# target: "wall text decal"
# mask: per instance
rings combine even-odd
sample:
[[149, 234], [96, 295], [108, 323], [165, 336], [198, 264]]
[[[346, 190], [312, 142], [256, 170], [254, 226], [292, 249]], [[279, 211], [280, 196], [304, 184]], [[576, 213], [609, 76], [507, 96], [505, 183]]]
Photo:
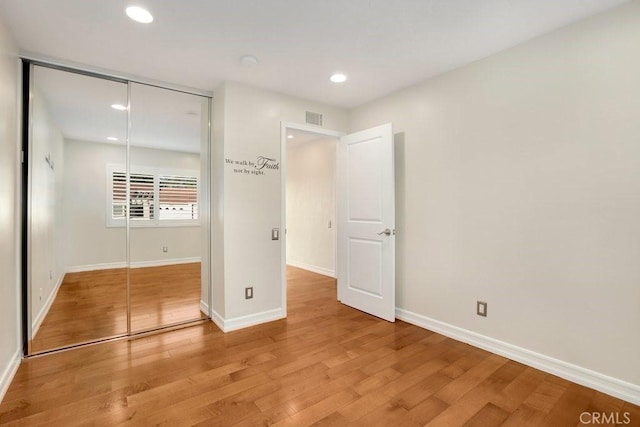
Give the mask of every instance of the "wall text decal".
[[229, 158], [225, 158], [225, 162], [228, 166], [233, 168], [233, 173], [259, 176], [264, 175], [267, 170], [279, 170], [279, 163], [276, 159], [264, 156], [258, 156], [255, 161], [247, 160], [238, 160]]

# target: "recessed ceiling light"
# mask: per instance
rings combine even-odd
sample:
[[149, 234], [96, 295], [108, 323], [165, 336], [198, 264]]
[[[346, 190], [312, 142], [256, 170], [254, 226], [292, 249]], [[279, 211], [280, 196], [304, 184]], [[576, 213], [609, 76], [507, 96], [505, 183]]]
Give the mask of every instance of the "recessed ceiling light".
[[114, 137], [108, 137], [106, 138], [110, 141], [118, 141], [118, 138]]
[[288, 139], [292, 139], [295, 137], [292, 135], [288, 135], [287, 137]]
[[336, 83], [342, 83], [346, 81], [347, 80], [347, 76], [341, 73], [335, 73], [330, 77], [330, 81]]
[[127, 108], [127, 107], [120, 104], [113, 104], [110, 106], [114, 109], [119, 110], [126, 110]]
[[126, 14], [132, 19], [137, 22], [142, 23], [150, 23], [153, 21], [153, 17], [149, 11], [140, 7], [136, 6], [131, 6], [126, 8]]

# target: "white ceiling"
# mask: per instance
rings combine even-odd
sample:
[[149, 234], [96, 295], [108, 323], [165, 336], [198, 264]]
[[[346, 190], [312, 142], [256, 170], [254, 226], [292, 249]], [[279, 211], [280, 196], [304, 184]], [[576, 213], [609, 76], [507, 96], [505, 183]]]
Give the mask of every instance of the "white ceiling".
[[[329, 104], [350, 108], [449, 70], [456, 68], [552, 30], [618, 5], [627, 0], [260, 0], [0, 0], [0, 14], [24, 52], [183, 86], [212, 92], [223, 80], [233, 80]], [[146, 6], [156, 18], [152, 24], [144, 25], [131, 21], [124, 13], [125, 7], [132, 4]], [[341, 85], [329, 84], [328, 77], [333, 71], [343, 71], [350, 79]], [[260, 64], [252, 68], [240, 66], [239, 60], [245, 53], [259, 57]]]

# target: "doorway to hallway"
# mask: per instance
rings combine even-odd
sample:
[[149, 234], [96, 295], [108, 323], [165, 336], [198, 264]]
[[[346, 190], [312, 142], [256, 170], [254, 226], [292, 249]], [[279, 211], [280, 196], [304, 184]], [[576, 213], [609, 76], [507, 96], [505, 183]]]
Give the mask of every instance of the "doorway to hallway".
[[282, 222], [285, 231], [283, 249], [282, 282], [283, 307], [287, 308], [287, 270], [287, 266], [312, 272], [335, 279], [337, 262], [336, 173], [336, 149], [341, 133], [307, 125], [295, 124], [282, 124], [282, 152], [283, 166], [282, 175], [283, 215]]
[[335, 175], [337, 138], [330, 136], [291, 129], [287, 134], [286, 207], [286, 261], [288, 265], [336, 278], [336, 217], [336, 184]]
[[[285, 229], [286, 241], [281, 246], [282, 307], [286, 317], [287, 297], [286, 265], [295, 263], [295, 257], [307, 257], [317, 263], [323, 259], [330, 266], [328, 259], [333, 259], [333, 269], [320, 269], [322, 273], [331, 272], [337, 279], [337, 299], [343, 303], [391, 322], [395, 321], [395, 187], [393, 125], [389, 123], [347, 135], [307, 125], [281, 123], [281, 156], [283, 165], [281, 182], [282, 208], [281, 227]], [[322, 153], [311, 156], [298, 156], [289, 148], [296, 137], [308, 139], [305, 151]], [[290, 221], [296, 205], [305, 207], [303, 218]], [[314, 234], [330, 242], [323, 247], [328, 254], [333, 248], [333, 257], [327, 257]], [[333, 185], [321, 184], [317, 176], [333, 176]], [[318, 272], [313, 263], [298, 266]], [[329, 146], [321, 142], [323, 138], [332, 140]], [[289, 178], [296, 176], [298, 189]], [[325, 226], [334, 233], [321, 233]], [[307, 199], [304, 195], [318, 192]], [[317, 147], [312, 146], [311, 142], [317, 142]], [[321, 196], [333, 193], [333, 197]], [[306, 227], [306, 233], [298, 232]], [[326, 172], [333, 169], [333, 174]]]

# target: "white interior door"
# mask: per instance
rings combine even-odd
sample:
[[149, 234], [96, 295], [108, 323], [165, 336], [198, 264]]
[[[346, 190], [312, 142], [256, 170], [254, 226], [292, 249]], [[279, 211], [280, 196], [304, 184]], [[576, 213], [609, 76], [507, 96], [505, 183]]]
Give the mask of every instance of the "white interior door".
[[341, 137], [338, 147], [337, 165], [338, 191], [337, 208], [338, 214], [338, 297], [342, 303], [389, 321], [395, 322], [395, 205], [393, 131], [391, 123]]

